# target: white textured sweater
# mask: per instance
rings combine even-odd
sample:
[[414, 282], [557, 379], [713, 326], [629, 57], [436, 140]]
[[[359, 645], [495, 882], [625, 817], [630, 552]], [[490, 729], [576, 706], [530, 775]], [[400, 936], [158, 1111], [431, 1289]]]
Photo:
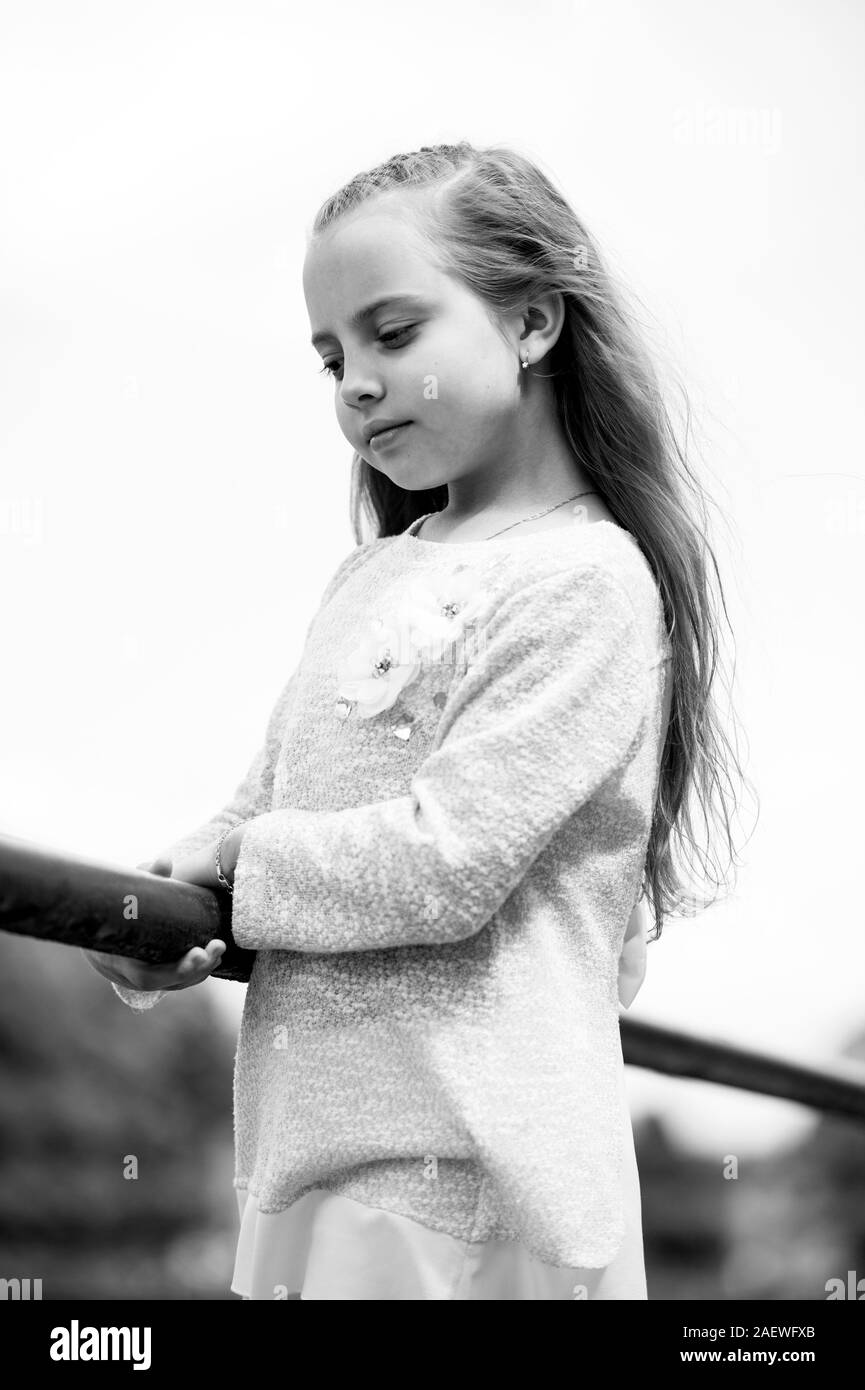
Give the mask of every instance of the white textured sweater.
[[247, 991], [235, 1065], [236, 1186], [254, 1192], [263, 1211], [280, 1211], [312, 1188], [328, 1189], [467, 1240], [519, 1240], [547, 1264], [594, 1268], [609, 1263], [623, 1239], [618, 964], [627, 922], [640, 890], [668, 709], [669, 642], [658, 587], [634, 536], [612, 523], [600, 522], [465, 543], [434, 543], [408, 532], [355, 547], [338, 568], [308, 629], [302, 656], [273, 709], [263, 746], [227, 806], [199, 829], [161, 851], [172, 860], [214, 842], [224, 827], [248, 820], [235, 875], [233, 930], [238, 944], [258, 951]]

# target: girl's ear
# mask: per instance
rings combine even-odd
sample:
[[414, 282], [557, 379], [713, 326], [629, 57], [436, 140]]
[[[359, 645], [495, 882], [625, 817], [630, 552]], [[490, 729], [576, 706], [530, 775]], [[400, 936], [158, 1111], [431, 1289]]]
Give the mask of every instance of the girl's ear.
[[523, 324], [526, 333], [533, 333], [532, 356], [536, 362], [543, 358], [553, 347], [561, 334], [566, 318], [564, 296], [559, 291], [536, 299], [526, 307]]

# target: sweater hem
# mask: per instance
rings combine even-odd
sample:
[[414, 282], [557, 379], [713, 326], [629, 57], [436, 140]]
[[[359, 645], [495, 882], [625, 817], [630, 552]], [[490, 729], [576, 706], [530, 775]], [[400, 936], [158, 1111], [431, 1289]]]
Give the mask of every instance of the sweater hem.
[[565, 1254], [559, 1246], [552, 1252], [549, 1243], [536, 1243], [530, 1233], [520, 1234], [506, 1224], [489, 1221], [485, 1225], [479, 1220], [484, 1200], [488, 1195], [489, 1175], [483, 1175], [471, 1219], [468, 1223], [450, 1220], [429, 1208], [422, 1214], [407, 1200], [389, 1201], [345, 1189], [348, 1185], [322, 1179], [308, 1185], [277, 1205], [264, 1205], [261, 1193], [246, 1180], [235, 1179], [232, 1187], [256, 1199], [259, 1210], [274, 1214], [288, 1209], [313, 1190], [336, 1192], [365, 1207], [403, 1217], [427, 1229], [447, 1235], [472, 1247], [479, 1247], [493, 1241], [503, 1244], [521, 1244], [533, 1257], [552, 1268], [574, 1270], [598, 1270], [608, 1267], [621, 1248], [626, 1234], [621, 1223], [611, 1246], [599, 1255], [596, 1247]]

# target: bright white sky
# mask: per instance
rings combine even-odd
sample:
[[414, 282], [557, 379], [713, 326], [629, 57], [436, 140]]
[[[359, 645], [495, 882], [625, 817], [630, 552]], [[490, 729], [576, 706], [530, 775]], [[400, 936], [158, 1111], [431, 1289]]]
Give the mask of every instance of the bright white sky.
[[[2, 456], [0, 542], [5, 668], [0, 686], [0, 831], [96, 859], [139, 863], [225, 803], [251, 760], [327, 579], [353, 544], [348, 519], [349, 447], [335, 421], [330, 380], [319, 376], [300, 279], [306, 231], [321, 201], [351, 175], [399, 150], [456, 139], [517, 145], [558, 181], [658, 325], [657, 337], [688, 386], [710, 485], [726, 519], [714, 534], [735, 640], [735, 689], [761, 811], [732, 900], [696, 919], [668, 923], [632, 1015], [812, 1060], [827, 1059], [865, 1026], [861, 694], [863, 667], [863, 184], [861, 180], [865, 11], [850, 3], [731, 0], [697, 7], [682, 0], [417, 5], [229, 3], [7, 0], [0, 19]], [[669, 1115], [681, 1137], [715, 1154], [752, 1152], [796, 1135], [812, 1118], [800, 1107], [629, 1070], [635, 1116], [651, 1103]], [[237, 1018], [242, 988], [212, 981], [205, 986]]]

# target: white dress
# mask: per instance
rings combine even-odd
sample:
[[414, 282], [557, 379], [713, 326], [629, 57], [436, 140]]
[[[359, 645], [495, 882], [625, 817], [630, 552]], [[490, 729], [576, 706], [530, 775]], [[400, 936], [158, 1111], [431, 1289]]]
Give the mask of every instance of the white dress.
[[[324, 1189], [312, 1189], [282, 1212], [260, 1213], [255, 1195], [237, 1188], [240, 1226], [231, 1290], [246, 1300], [404, 1300], [647, 1299], [642, 1230], [640, 1185], [624, 1083], [621, 1092], [624, 1156], [622, 1175], [626, 1237], [612, 1262], [601, 1269], [562, 1268], [543, 1263], [518, 1242], [467, 1242], [431, 1229], [403, 1215], [375, 1208]], [[630, 918], [619, 963], [619, 999], [628, 1008], [645, 977], [647, 911], [639, 902]]]

